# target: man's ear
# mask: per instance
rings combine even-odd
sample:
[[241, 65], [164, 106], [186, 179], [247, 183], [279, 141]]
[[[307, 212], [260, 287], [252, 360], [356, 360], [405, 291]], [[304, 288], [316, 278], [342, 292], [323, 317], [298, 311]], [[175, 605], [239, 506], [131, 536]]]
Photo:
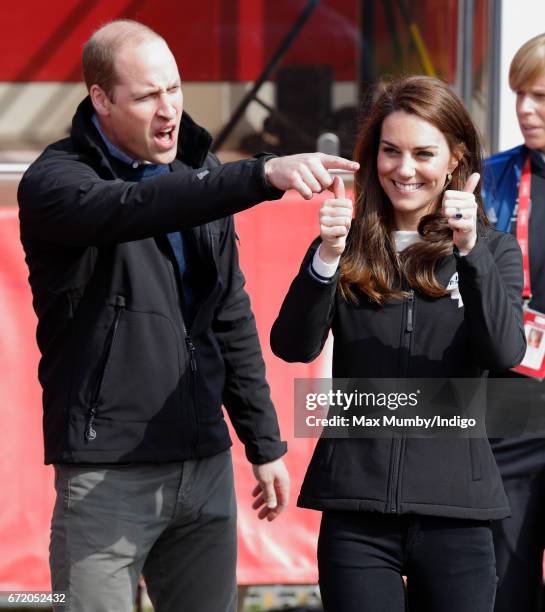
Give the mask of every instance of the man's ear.
[[97, 84], [93, 84], [90, 88], [89, 93], [93, 106], [95, 110], [98, 115], [104, 117], [109, 116], [110, 112], [110, 107], [112, 103], [110, 99], [104, 90]]

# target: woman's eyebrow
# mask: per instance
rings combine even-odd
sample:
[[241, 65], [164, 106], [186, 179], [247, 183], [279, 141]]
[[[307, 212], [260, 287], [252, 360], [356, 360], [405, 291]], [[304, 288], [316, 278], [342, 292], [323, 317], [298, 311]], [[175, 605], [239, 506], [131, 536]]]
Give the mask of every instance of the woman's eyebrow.
[[[433, 148], [437, 149], [440, 147], [437, 145], [429, 144], [431, 145], [419, 145], [412, 148], [416, 150], [419, 149], [428, 149]], [[381, 143], [391, 146], [395, 148], [400, 148], [395, 144], [382, 138]]]

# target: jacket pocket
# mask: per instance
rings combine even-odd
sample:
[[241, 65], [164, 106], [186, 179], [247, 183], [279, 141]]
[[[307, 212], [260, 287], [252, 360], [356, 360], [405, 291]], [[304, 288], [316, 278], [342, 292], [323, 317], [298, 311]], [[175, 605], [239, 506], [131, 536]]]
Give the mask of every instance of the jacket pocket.
[[85, 430], [83, 434], [86, 442], [91, 443], [99, 436], [101, 428], [119, 428], [121, 422], [133, 422], [148, 423], [155, 421], [179, 422], [184, 419], [182, 399], [191, 374], [185, 362], [181, 363], [179, 335], [170, 319], [158, 313], [133, 310], [126, 305], [123, 296], [117, 296], [113, 302], [100, 310], [96, 315], [93, 332], [85, 332], [78, 334], [84, 345], [75, 346], [77, 364], [74, 370], [71, 399], [72, 409], [85, 413]]
[[95, 390], [92, 395], [91, 406], [86, 424], [85, 437], [87, 441], [93, 441], [96, 437], [96, 431], [93, 426], [96, 416], [98, 405], [101, 397], [104, 381], [110, 362], [110, 358], [116, 338], [118, 328], [122, 313], [125, 308], [125, 297], [118, 295], [115, 299], [115, 315], [111, 327], [107, 336], [102, 362], [99, 367]]

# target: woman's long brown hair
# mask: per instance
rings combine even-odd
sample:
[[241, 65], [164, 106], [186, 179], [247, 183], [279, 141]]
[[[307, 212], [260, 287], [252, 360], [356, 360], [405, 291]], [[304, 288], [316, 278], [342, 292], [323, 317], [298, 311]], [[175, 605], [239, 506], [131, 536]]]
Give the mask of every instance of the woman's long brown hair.
[[[438, 261], [452, 253], [453, 246], [452, 233], [440, 211], [441, 204], [440, 197], [434, 211], [421, 219], [418, 228], [421, 239], [397, 255], [393, 231], [395, 230], [393, 208], [378, 180], [377, 163], [382, 124], [387, 116], [397, 111], [413, 114], [430, 123], [445, 135], [450, 151], [460, 159], [447, 188], [461, 191], [470, 175], [475, 172], [481, 173], [481, 146], [477, 131], [464, 105], [445, 83], [437, 79], [423, 76], [409, 76], [381, 86], [376, 95], [370, 110], [359, 131], [354, 158], [361, 164], [354, 183], [355, 213], [340, 270], [340, 287], [344, 298], [357, 302], [357, 289], [380, 305], [393, 298], [402, 298], [409, 287], [433, 298], [446, 295], [446, 288], [434, 277]], [[479, 187], [475, 191], [478, 208], [478, 223], [487, 225]]]

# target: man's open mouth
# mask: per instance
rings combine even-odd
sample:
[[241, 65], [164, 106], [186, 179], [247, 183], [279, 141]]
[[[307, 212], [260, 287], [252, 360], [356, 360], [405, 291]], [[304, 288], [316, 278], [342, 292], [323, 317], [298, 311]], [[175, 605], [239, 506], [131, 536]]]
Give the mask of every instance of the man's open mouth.
[[173, 146], [174, 140], [175, 128], [172, 126], [160, 130], [155, 133], [155, 140], [160, 147], [161, 148], [169, 149]]

